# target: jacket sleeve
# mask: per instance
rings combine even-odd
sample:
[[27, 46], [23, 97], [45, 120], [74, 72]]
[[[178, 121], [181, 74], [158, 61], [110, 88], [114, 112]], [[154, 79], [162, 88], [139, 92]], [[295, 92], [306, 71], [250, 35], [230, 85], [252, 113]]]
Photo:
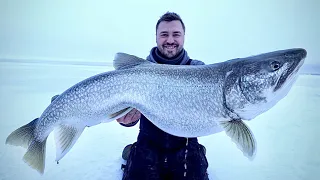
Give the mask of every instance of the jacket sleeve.
[[190, 63], [190, 65], [205, 65], [205, 63], [199, 60], [192, 60]]

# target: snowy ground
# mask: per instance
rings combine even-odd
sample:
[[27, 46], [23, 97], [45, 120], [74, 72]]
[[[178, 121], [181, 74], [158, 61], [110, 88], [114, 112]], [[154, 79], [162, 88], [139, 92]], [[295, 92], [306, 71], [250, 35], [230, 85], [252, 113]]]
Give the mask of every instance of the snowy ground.
[[[138, 125], [132, 128], [125, 128], [114, 122], [87, 128], [69, 153], [62, 159], [58, 165], [55, 162], [55, 147], [52, 133], [47, 140], [46, 168], [43, 177], [25, 164], [21, 159], [25, 152], [23, 148], [5, 145], [5, 139], [12, 131], [39, 116], [49, 103], [52, 96], [60, 93], [78, 81], [95, 74], [112, 69], [103, 67], [93, 66], [58, 65], [11, 63], [0, 63], [0, 106], [1, 110], [0, 117], [1, 122], [0, 141], [0, 180], [16, 180], [20, 179], [27, 180], [53, 179], [70, 180], [117, 180], [121, 179], [122, 172], [119, 167], [123, 161], [120, 156], [124, 146], [135, 141], [138, 131]], [[215, 180], [281, 180], [285, 179], [294, 180], [320, 180], [320, 146], [318, 138], [320, 137], [320, 76], [301, 75], [295, 85], [286, 98], [269, 111], [247, 123], [253, 132], [258, 144], [257, 156], [252, 162], [243, 156], [236, 146], [223, 132], [205, 137], [198, 138], [200, 142], [206, 146], [209, 165], [210, 179]]]

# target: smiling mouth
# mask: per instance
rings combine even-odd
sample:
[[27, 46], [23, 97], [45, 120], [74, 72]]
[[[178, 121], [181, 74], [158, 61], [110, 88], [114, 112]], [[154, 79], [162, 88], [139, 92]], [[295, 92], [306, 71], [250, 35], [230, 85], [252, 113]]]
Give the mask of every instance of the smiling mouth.
[[173, 50], [173, 49], [177, 48], [177, 45], [165, 45], [164, 48], [169, 50]]

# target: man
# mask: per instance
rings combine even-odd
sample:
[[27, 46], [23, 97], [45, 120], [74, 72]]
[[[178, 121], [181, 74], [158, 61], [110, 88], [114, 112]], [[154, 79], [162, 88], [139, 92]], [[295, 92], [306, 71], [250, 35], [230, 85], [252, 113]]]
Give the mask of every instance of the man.
[[[134, 126], [140, 120], [140, 131], [136, 142], [125, 147], [123, 154], [123, 158], [128, 161], [124, 168], [123, 180], [140, 180], [149, 179], [178, 180], [182, 179], [195, 180], [208, 180], [207, 170], [208, 164], [205, 154], [205, 147], [199, 144], [197, 138], [187, 138], [177, 137], [164, 132], [151, 123], [146, 117], [137, 110], [134, 109], [125, 116], [117, 120], [121, 125], [128, 127]], [[190, 59], [184, 47], [185, 31], [184, 23], [178, 14], [171, 12], [167, 12], [159, 19], [156, 25], [156, 39], [157, 47], [152, 48], [147, 59], [152, 62], [161, 64], [182, 65], [203, 65], [204, 63], [200, 61]]]

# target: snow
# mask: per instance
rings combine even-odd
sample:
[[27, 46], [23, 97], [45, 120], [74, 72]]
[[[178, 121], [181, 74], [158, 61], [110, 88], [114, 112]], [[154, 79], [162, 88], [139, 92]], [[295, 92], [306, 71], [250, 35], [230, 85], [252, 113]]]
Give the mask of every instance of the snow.
[[[50, 102], [51, 97], [62, 92], [75, 83], [88, 77], [104, 71], [112, 70], [112, 67], [81, 65], [64, 65], [55, 64], [0, 62], [0, 106], [1, 110], [0, 117], [1, 121], [0, 142], [0, 180], [11, 180], [22, 179], [26, 180], [59, 179], [67, 180], [72, 179], [85, 180], [89, 179], [100, 180], [120, 180], [122, 175], [121, 166], [124, 162], [121, 157], [122, 150], [126, 145], [135, 141], [139, 130], [139, 124], [131, 128], [124, 127], [115, 122], [94, 126], [86, 129], [74, 146], [66, 156], [56, 164], [55, 159], [55, 144], [53, 140], [53, 133], [48, 137], [46, 152], [46, 167], [45, 172], [42, 176], [22, 161], [25, 150], [19, 147], [5, 145], [5, 139], [12, 131], [38, 117]], [[309, 75], [302, 73], [287, 96], [270, 110], [247, 123], [253, 132], [258, 146], [256, 157], [253, 161], [248, 160], [224, 132], [199, 138], [200, 143], [206, 146], [209, 165], [208, 171], [211, 180], [232, 180], [236, 179], [257, 180], [281, 180], [285, 179], [296, 180], [316, 180], [320, 178], [320, 146], [318, 138], [320, 137], [320, 117], [319, 113], [320, 97], [320, 76]]]

